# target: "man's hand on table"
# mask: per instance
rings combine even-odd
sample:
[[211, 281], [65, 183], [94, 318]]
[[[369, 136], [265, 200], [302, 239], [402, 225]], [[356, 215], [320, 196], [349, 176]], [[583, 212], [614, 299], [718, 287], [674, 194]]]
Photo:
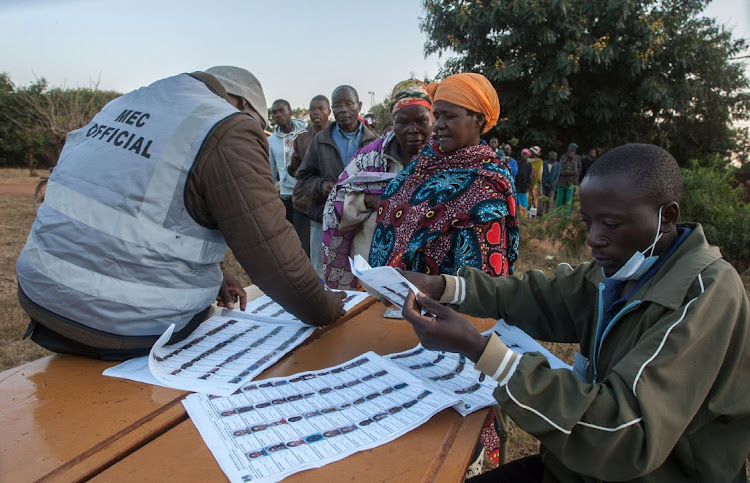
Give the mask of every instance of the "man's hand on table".
[[428, 297], [434, 300], [439, 300], [445, 290], [446, 284], [445, 279], [439, 275], [429, 275], [422, 273], [408, 271], [397, 269], [398, 272], [405, 278], [413, 284], [424, 294]]
[[[428, 349], [460, 353], [474, 362], [479, 360], [487, 344], [488, 339], [479, 332], [470, 321], [453, 310], [421, 294], [416, 297], [411, 291], [406, 298], [403, 310], [403, 317], [411, 323], [423, 346]], [[425, 315], [420, 315], [421, 307], [429, 313]]]
[[335, 321], [346, 314], [344, 307], [344, 300], [346, 297], [346, 293], [342, 291], [334, 291], [325, 289], [325, 297], [328, 302], [329, 312], [328, 316], [326, 320], [322, 320], [320, 325], [327, 325]]
[[232, 274], [225, 270], [222, 270], [223, 278], [219, 292], [216, 298], [217, 305], [220, 307], [225, 307], [230, 310], [234, 309], [234, 304], [239, 298], [240, 306], [240, 310], [244, 311], [247, 303], [247, 295], [244, 289], [238, 281]]

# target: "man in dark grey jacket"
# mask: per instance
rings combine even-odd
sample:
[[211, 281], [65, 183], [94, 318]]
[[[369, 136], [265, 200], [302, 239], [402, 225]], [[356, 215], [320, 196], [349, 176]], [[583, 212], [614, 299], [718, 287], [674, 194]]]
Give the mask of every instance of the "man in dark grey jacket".
[[357, 118], [362, 106], [355, 88], [343, 84], [333, 91], [331, 104], [335, 122], [316, 135], [309, 147], [301, 166], [297, 172], [297, 180], [305, 194], [309, 197], [308, 212], [310, 219], [310, 259], [318, 275], [322, 275], [323, 268], [322, 249], [322, 213], [327, 197], [344, 168], [359, 149], [376, 139], [378, 137]]

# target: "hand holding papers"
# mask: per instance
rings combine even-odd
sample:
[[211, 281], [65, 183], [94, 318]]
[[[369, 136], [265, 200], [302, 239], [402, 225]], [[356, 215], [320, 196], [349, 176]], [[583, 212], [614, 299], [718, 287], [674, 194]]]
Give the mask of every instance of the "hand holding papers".
[[350, 262], [352, 272], [363, 284], [363, 288], [378, 298], [384, 298], [394, 305], [402, 308], [409, 292], [418, 293], [419, 289], [401, 275], [393, 267], [371, 267], [367, 261], [358, 254]]

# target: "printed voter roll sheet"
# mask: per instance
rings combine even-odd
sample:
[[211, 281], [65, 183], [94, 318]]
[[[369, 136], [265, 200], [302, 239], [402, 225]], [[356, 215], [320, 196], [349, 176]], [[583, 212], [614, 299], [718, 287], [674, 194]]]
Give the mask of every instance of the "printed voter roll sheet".
[[431, 351], [418, 344], [415, 348], [402, 352], [384, 356], [424, 382], [444, 392], [454, 395], [461, 400], [452, 407], [462, 415], [466, 416], [477, 410], [496, 404], [493, 392], [497, 385], [497, 381], [475, 369], [471, 361], [456, 353]]
[[522, 354], [528, 352], [539, 352], [547, 359], [551, 369], [564, 369], [573, 370], [573, 367], [567, 364], [545, 348], [538, 342], [518, 327], [509, 325], [501, 318], [494, 327], [484, 334], [497, 333], [501, 340], [512, 350], [517, 353]]
[[392, 267], [371, 267], [367, 261], [359, 255], [356, 255], [350, 262], [352, 273], [365, 285], [367, 290], [371, 292], [375, 292], [397, 306], [403, 308], [407, 294], [411, 291], [417, 294], [420, 290], [405, 278]]
[[151, 349], [148, 362], [150, 371], [159, 382], [169, 387], [211, 394], [228, 395], [235, 391], [245, 382], [250, 380], [302, 342], [314, 332], [315, 328], [297, 322], [279, 321], [273, 324], [265, 322], [232, 317], [214, 316], [204, 322], [183, 341], [170, 345], [165, 345], [173, 333], [174, 324], [160, 337]]
[[[264, 295], [248, 303], [245, 311], [240, 311], [238, 307], [232, 310], [224, 309], [221, 315], [233, 317], [249, 318], [255, 320], [260, 320], [270, 322], [293, 322], [302, 323], [299, 319], [287, 311], [279, 304], [275, 302], [268, 296]], [[344, 310], [349, 311], [369, 296], [368, 292], [354, 291], [345, 291], [346, 295], [344, 299]]]
[[238, 394], [227, 397], [216, 397], [199, 394], [190, 395], [183, 402], [191, 419], [226, 475], [234, 482], [257, 482], [276, 481], [299, 471], [319, 467], [341, 459], [349, 455], [387, 443], [428, 421], [434, 414], [457, 403], [458, 397], [435, 390], [392, 362], [372, 352], [368, 352], [336, 367], [254, 382], [243, 386]]

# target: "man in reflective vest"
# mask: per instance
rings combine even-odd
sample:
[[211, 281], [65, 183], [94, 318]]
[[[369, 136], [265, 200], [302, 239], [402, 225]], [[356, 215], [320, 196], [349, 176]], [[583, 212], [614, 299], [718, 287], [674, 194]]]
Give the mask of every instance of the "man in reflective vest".
[[171, 343], [183, 339], [205, 319], [209, 306], [221, 291], [220, 302], [231, 303], [239, 297], [243, 309], [246, 296], [235, 279], [219, 268], [228, 246], [256, 285], [305, 323], [324, 326], [343, 314], [342, 294], [324, 291], [291, 225], [285, 221], [284, 208], [272, 183], [265, 130], [266, 103], [261, 85], [252, 73], [237, 67], [221, 66], [198, 72], [168, 77], [109, 102], [87, 125], [69, 134], [36, 219], [17, 264], [20, 303], [32, 319], [27, 334], [37, 343], [53, 351], [119, 361], [147, 353], [157, 338], [172, 324], [176, 324]]

